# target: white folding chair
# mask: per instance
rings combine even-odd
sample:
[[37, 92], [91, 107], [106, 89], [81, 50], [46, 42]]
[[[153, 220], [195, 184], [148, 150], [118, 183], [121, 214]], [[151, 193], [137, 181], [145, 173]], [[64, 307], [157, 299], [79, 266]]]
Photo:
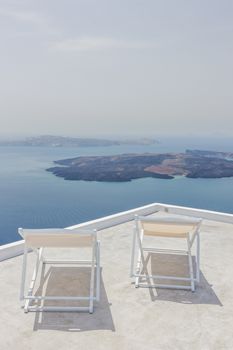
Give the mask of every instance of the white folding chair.
[[[202, 220], [194, 218], [159, 218], [141, 217], [136, 215], [131, 258], [131, 277], [135, 277], [135, 287], [153, 287], [181, 289], [186, 289], [195, 291], [195, 282], [199, 282], [200, 278], [200, 238], [199, 233]], [[183, 254], [188, 256], [189, 273], [189, 277], [185, 277], [162, 275], [149, 275], [147, 267], [148, 261], [148, 257], [145, 256], [150, 253], [169, 254]], [[182, 239], [186, 240], [187, 245], [187, 249], [171, 249], [163, 248], [161, 249], [149, 246], [149, 247], [144, 246], [144, 240], [145, 236], [156, 237], [161, 237]], [[190, 285], [174, 284], [166, 284], [154, 283], [155, 279], [164, 280], [170, 280], [174, 282], [183, 281], [190, 282]], [[196, 239], [196, 254], [195, 258], [196, 266], [196, 271], [194, 274], [194, 269], [191, 251], [191, 249]], [[142, 278], [146, 279], [146, 283], [141, 283], [140, 280]], [[138, 253], [138, 258], [136, 259], [135, 254]]]
[[[24, 229], [20, 228], [18, 231], [25, 241], [24, 250], [22, 274], [20, 292], [20, 300], [24, 302], [24, 312], [33, 311], [89, 311], [89, 313], [93, 313], [94, 301], [99, 301], [100, 295], [100, 244], [97, 238], [97, 230], [63, 229]], [[90, 282], [89, 296], [49, 296], [35, 295], [34, 288], [40, 265], [44, 266], [44, 264], [60, 264], [64, 265], [69, 264], [74, 264], [91, 267]], [[91, 250], [91, 260], [46, 260], [43, 256], [43, 250], [45, 247], [68, 248], [89, 247]], [[33, 301], [40, 302], [45, 300], [82, 301], [88, 302], [89, 306], [60, 306], [40, 306], [30, 305]], [[33, 250], [36, 254], [36, 262], [28, 292], [25, 295], [25, 286], [27, 263], [27, 255], [30, 250]]]

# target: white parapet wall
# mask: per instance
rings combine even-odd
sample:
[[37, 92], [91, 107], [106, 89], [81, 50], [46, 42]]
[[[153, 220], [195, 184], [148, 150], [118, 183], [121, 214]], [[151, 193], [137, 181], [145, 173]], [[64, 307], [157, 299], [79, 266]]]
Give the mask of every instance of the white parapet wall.
[[[204, 219], [228, 223], [233, 224], [233, 214], [230, 214], [200, 209], [172, 205], [159, 203], [155, 203], [148, 205], [119, 213], [94, 220], [86, 222], [73, 226], [68, 227], [70, 230], [79, 228], [92, 229], [96, 229], [100, 231], [107, 228], [133, 220], [135, 215], [150, 215], [155, 213], [159, 211], [168, 213], [173, 214], [182, 215], [201, 218]], [[20, 240], [12, 243], [0, 246], [0, 261], [1, 261], [23, 254], [24, 248], [24, 240]]]
[[[124, 223], [133, 220], [135, 214], [142, 215], [148, 215], [152, 214], [156, 212], [156, 203], [152, 204], [126, 211], [100, 218], [95, 220], [89, 221], [83, 223], [68, 227], [70, 229], [84, 228], [87, 229], [96, 229], [99, 231], [109, 227]], [[23, 254], [24, 250], [24, 239], [19, 241], [8, 244], [0, 246], [0, 261], [1, 261]]]
[[187, 216], [200, 218], [208, 220], [221, 222], [233, 224], [233, 214], [230, 214], [222, 212], [211, 211], [207, 210], [188, 207], [177, 206], [173, 205], [170, 205], [158, 203], [156, 205], [156, 211], [164, 211], [171, 214], [183, 215]]

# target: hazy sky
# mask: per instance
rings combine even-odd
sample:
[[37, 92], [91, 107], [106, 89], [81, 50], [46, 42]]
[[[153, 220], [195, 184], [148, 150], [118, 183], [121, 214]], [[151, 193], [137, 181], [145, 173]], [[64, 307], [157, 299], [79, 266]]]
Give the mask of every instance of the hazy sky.
[[131, 135], [186, 134], [196, 134], [233, 135], [233, 0], [228, 0], [95, 0], [0, 0], [0, 134], [55, 134], [85, 136]]

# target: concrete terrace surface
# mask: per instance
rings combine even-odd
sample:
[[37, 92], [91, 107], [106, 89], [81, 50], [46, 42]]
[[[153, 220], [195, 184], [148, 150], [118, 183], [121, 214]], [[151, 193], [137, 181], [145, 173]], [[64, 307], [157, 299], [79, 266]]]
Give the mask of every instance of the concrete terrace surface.
[[[0, 339], [0, 350], [23, 349], [63, 350], [72, 349], [84, 350], [135, 349], [162, 349], [167, 350], [174, 349], [185, 350], [189, 349], [214, 350], [233, 349], [233, 225], [217, 222], [204, 220], [201, 229], [201, 281], [195, 292], [179, 290], [135, 288], [129, 276], [131, 247], [132, 243], [133, 221], [100, 231], [98, 235], [101, 242], [101, 264], [102, 268], [101, 289], [101, 302], [96, 304], [93, 314], [72, 312], [44, 312], [40, 313], [32, 312], [25, 314], [20, 307], [19, 296], [19, 288], [21, 272], [22, 256], [9, 259], [0, 263], [1, 306]], [[85, 267], [57, 267], [49, 267], [37, 288], [43, 288], [47, 296], [52, 295], [55, 291], [61, 295], [65, 293], [84, 292], [88, 287], [87, 277], [89, 272], [85, 271]], [[158, 266], [161, 273], [163, 268], [171, 273], [185, 273], [186, 268], [182, 256], [164, 258], [160, 255], [152, 258], [150, 264]], [[29, 254], [29, 270], [32, 270], [33, 254]], [[67, 254], [65, 250], [59, 255], [60, 249], [55, 251], [56, 257]]]

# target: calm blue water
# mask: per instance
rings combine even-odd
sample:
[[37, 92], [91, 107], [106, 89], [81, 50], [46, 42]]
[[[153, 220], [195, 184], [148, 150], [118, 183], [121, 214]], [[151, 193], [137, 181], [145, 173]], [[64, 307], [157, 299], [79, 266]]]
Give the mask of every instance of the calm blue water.
[[150, 146], [119, 146], [99, 148], [74, 148], [70, 149], [64, 148], [42, 148], [12, 147], [0, 147], [0, 245], [20, 239], [17, 233], [17, 227], [29, 227], [33, 228], [46, 227], [65, 227], [96, 218], [154, 202], [161, 202], [203, 208], [233, 213], [233, 178], [217, 179], [189, 179], [181, 177], [173, 180], [153, 179], [141, 179], [126, 183], [106, 183], [75, 181], [65, 181], [44, 170], [53, 165], [53, 160], [83, 155], [100, 155], [143, 152], [166, 152], [170, 151], [177, 152], [189, 148], [209, 149], [227, 151], [233, 151], [233, 140], [178, 140], [164, 139], [162, 144]]

